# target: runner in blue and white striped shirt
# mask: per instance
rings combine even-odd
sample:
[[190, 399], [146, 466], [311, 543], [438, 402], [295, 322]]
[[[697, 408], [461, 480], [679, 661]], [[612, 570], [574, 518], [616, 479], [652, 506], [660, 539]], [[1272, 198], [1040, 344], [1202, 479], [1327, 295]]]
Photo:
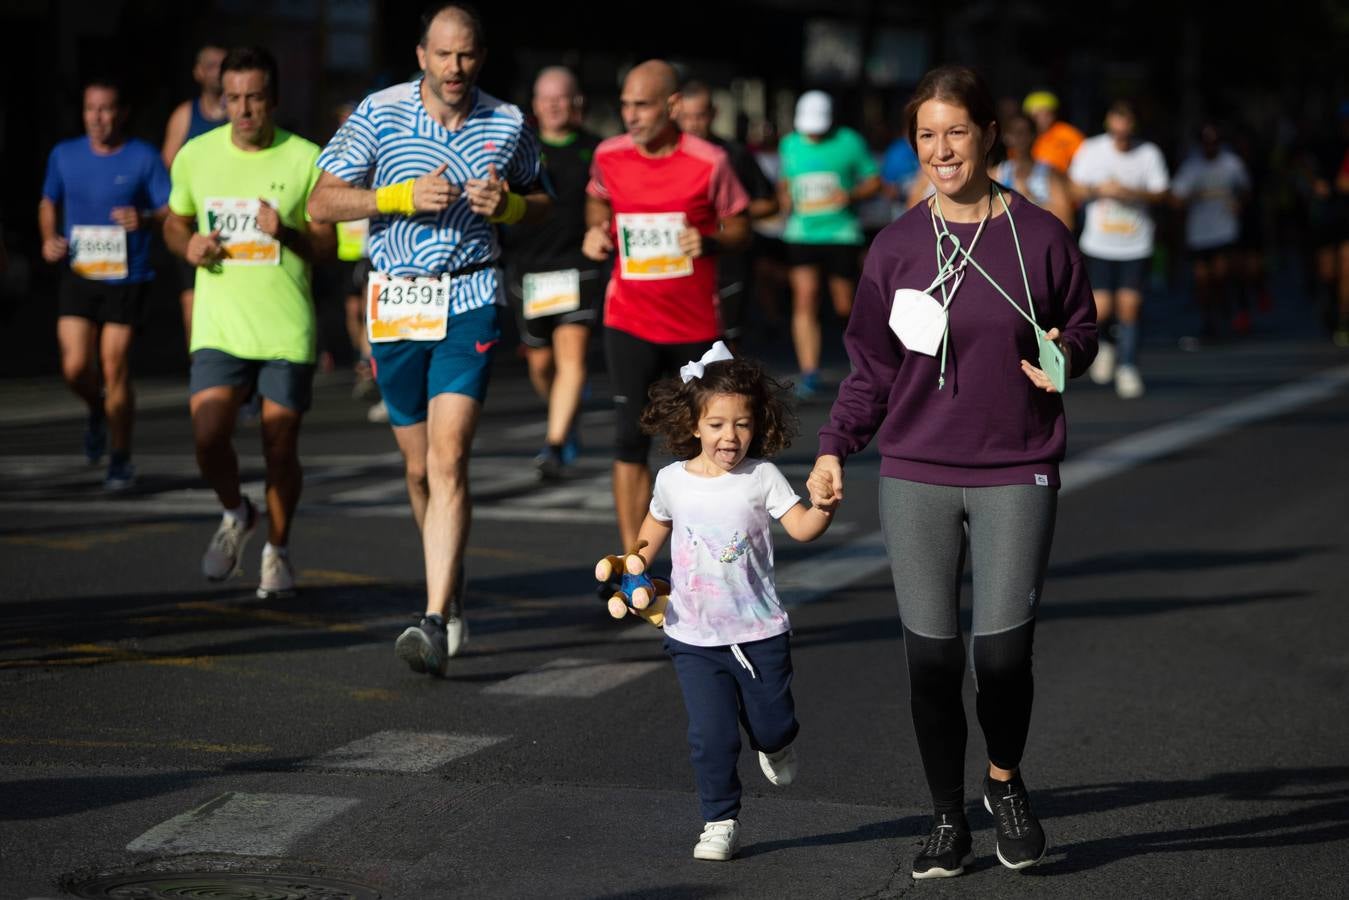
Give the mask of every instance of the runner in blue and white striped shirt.
[[427, 11], [416, 51], [423, 78], [372, 94], [361, 103], [319, 156], [320, 178], [310, 198], [309, 212], [316, 221], [370, 220], [369, 250], [373, 269], [365, 300], [373, 366], [406, 467], [411, 505], [424, 539], [428, 599], [424, 618], [398, 638], [395, 652], [415, 670], [443, 674], [448, 658], [458, 653], [467, 635], [462, 614], [462, 561], [469, 523], [467, 457], [486, 390], [492, 350], [499, 338], [496, 306], [503, 301], [495, 226], [546, 218], [551, 202], [543, 191], [538, 140], [525, 126], [521, 110], [479, 91], [475, 85], [487, 52], [481, 21], [470, 7], [453, 2]]

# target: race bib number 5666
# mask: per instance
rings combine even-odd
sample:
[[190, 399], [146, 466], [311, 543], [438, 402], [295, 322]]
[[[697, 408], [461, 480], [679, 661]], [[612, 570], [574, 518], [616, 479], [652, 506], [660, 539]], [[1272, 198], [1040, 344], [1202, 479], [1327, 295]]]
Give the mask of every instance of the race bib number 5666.
[[692, 258], [681, 252], [678, 241], [680, 233], [688, 226], [684, 213], [655, 213], [651, 214], [617, 214], [616, 220], [620, 266], [620, 277], [630, 280], [655, 280], [691, 276], [694, 270]]
[[220, 231], [220, 240], [226, 251], [226, 257], [221, 261], [225, 265], [278, 265], [280, 261], [280, 243], [258, 227], [259, 199], [223, 198], [206, 198], [206, 212], [209, 232]]
[[84, 278], [94, 280], [113, 280], [126, 278], [128, 274], [127, 232], [119, 226], [74, 225], [71, 230], [70, 251], [72, 272]]

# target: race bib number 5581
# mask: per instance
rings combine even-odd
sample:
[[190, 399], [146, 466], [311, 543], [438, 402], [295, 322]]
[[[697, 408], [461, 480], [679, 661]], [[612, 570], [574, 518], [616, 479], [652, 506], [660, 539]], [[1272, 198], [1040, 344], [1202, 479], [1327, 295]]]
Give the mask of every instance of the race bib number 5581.
[[209, 232], [220, 231], [220, 240], [226, 251], [226, 257], [221, 261], [225, 265], [279, 265], [281, 246], [278, 241], [258, 227], [259, 199], [223, 198], [206, 198], [206, 212]]
[[616, 220], [620, 266], [620, 277], [630, 280], [656, 280], [690, 276], [694, 273], [693, 259], [679, 249], [679, 235], [688, 226], [684, 213], [655, 213], [651, 214], [617, 214]]

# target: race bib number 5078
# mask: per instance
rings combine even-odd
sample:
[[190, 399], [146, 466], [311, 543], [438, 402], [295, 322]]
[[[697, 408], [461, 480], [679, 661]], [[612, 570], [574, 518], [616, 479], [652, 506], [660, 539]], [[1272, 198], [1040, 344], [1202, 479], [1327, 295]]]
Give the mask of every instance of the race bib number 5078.
[[216, 198], [206, 199], [206, 212], [209, 231], [220, 233], [220, 240], [226, 251], [226, 256], [221, 262], [225, 265], [278, 265], [280, 261], [280, 243], [258, 227], [259, 201], [255, 198]]

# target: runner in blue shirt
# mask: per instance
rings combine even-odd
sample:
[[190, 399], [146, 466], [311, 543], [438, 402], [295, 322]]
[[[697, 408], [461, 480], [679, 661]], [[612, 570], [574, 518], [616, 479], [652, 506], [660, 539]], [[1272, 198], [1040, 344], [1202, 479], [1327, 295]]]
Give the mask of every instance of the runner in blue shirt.
[[413, 515], [423, 535], [427, 586], [426, 616], [397, 639], [396, 652], [414, 671], [443, 674], [449, 657], [457, 655], [467, 636], [462, 614], [463, 560], [470, 515], [466, 464], [488, 379], [492, 349], [499, 340], [496, 307], [504, 300], [495, 225], [542, 220], [551, 202], [542, 189], [539, 145], [519, 109], [481, 92], [475, 85], [487, 52], [481, 21], [471, 9], [452, 3], [428, 10], [416, 51], [423, 78], [367, 96], [325, 147], [318, 162], [322, 174], [308, 204], [314, 220], [333, 222], [370, 218], [369, 248], [372, 270], [365, 298], [373, 367], [405, 465]]
[[153, 274], [149, 259], [151, 232], [165, 217], [171, 182], [156, 149], [146, 142], [124, 137], [126, 106], [118, 85], [98, 79], [84, 87], [82, 113], [86, 136], [61, 142], [50, 153], [38, 214], [43, 259], [52, 264], [66, 263], [58, 298], [58, 337], [63, 375], [70, 389], [87, 404], [89, 411], [83, 449], [91, 465], [100, 462], [111, 437], [111, 454], [104, 487], [111, 491], [125, 490], [134, 483], [135, 470], [130, 461], [134, 400], [129, 368], [129, 353], [135, 330], [145, 310]]

